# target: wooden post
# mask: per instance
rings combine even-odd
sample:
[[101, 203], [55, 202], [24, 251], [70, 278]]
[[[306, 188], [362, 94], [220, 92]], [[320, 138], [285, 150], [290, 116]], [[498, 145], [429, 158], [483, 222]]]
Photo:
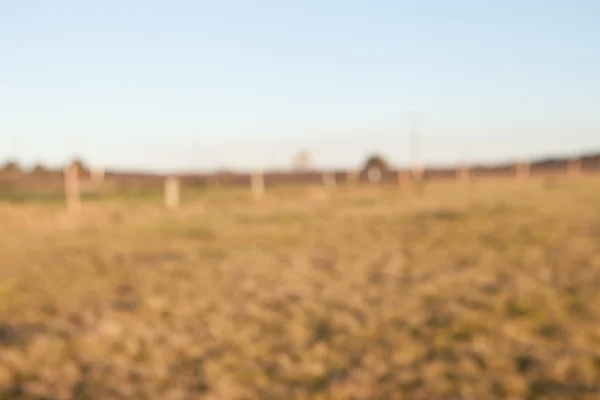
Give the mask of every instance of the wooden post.
[[524, 179], [529, 178], [530, 174], [531, 174], [529, 162], [518, 162], [516, 165], [516, 175], [518, 179], [520, 178]]
[[254, 171], [251, 176], [251, 189], [255, 200], [259, 200], [263, 198], [265, 193], [264, 176], [263, 171]]
[[180, 183], [177, 177], [170, 176], [165, 179], [165, 203], [168, 209], [175, 209], [179, 207], [180, 203]]
[[581, 159], [573, 159], [568, 161], [567, 168], [567, 173], [572, 176], [579, 176], [582, 172], [582, 164]]
[[372, 167], [367, 170], [367, 177], [370, 183], [380, 183], [382, 178], [383, 174], [380, 168], [378, 167]]
[[65, 185], [65, 194], [68, 212], [71, 214], [77, 214], [81, 213], [82, 208], [80, 195], [79, 178], [79, 172], [78, 167], [75, 163], [71, 163], [66, 167], [64, 171]]

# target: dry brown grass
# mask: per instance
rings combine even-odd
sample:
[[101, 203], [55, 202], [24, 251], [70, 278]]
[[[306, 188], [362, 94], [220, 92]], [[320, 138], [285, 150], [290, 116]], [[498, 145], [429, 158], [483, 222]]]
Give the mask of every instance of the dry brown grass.
[[326, 196], [307, 190], [269, 192], [262, 203], [251, 202], [250, 192], [213, 192], [194, 198], [184, 196], [183, 208], [173, 214], [150, 202], [107, 200], [85, 204], [84, 213], [76, 218], [65, 215], [62, 204], [0, 205], [0, 398], [15, 399], [478, 399], [600, 398], [600, 182], [598, 178], [552, 184], [499, 182], [464, 185], [438, 184], [419, 194], [404, 193], [392, 188], [341, 188]]

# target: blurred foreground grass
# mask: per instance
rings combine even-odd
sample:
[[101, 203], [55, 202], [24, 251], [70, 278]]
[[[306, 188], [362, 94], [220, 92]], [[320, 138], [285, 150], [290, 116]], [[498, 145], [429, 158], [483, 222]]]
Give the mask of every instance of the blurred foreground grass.
[[432, 184], [421, 194], [403, 192], [395, 188], [341, 188], [327, 195], [320, 187], [272, 190], [260, 204], [252, 201], [247, 190], [222, 190], [183, 192], [184, 206], [174, 214], [161, 208], [159, 194], [125, 199], [114, 196], [85, 203], [83, 216], [69, 218], [61, 201], [0, 204], [0, 399], [463, 399], [600, 398], [600, 181], [588, 178], [545, 185], [541, 183], [482, 182], [471, 188], [453, 184]]

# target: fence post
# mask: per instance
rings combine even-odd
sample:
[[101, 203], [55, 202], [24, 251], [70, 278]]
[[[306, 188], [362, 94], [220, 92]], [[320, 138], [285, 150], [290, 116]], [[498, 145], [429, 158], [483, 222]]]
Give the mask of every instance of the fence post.
[[77, 165], [72, 163], [65, 167], [64, 173], [65, 185], [65, 194], [68, 212], [71, 214], [77, 214], [81, 213], [82, 208], [80, 195], [79, 178], [79, 169]]
[[170, 176], [165, 179], [165, 203], [168, 209], [175, 209], [179, 207], [180, 203], [180, 183], [177, 177]]
[[265, 193], [264, 175], [262, 171], [256, 170], [251, 175], [251, 189], [255, 200], [259, 200], [263, 198]]
[[380, 167], [372, 167], [367, 170], [367, 178], [370, 183], [380, 183], [383, 177], [383, 173]]

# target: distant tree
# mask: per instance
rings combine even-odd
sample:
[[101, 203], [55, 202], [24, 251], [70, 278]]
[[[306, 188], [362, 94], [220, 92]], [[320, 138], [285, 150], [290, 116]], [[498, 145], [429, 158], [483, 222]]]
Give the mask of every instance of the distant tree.
[[372, 154], [367, 160], [364, 165], [363, 169], [365, 172], [373, 168], [378, 168], [381, 172], [385, 172], [389, 170], [390, 169], [388, 164], [382, 156], [377, 154]]
[[2, 169], [2, 172], [13, 174], [18, 174], [22, 173], [22, 169], [18, 162], [14, 161], [10, 161], [6, 162]]
[[388, 164], [382, 156], [377, 154], [374, 154], [369, 157], [365, 163], [363, 168], [363, 172], [367, 174], [368, 180], [372, 182], [379, 182], [384, 174], [390, 169]]
[[42, 164], [38, 163], [39, 164], [36, 164], [32, 171], [32, 174], [36, 175], [40, 175], [44, 174], [48, 172], [48, 169], [44, 166]]

